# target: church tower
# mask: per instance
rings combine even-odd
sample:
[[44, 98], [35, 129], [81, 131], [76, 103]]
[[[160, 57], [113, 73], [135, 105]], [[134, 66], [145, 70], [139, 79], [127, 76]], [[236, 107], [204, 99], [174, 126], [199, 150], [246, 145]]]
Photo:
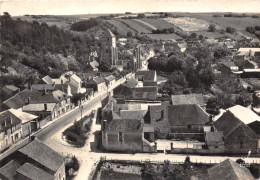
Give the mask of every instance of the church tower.
[[101, 62], [103, 60], [110, 62], [111, 65], [117, 65], [118, 57], [118, 55], [116, 43], [116, 38], [114, 34], [108, 29], [104, 32], [104, 33], [100, 39], [101, 41], [101, 47], [100, 58]]

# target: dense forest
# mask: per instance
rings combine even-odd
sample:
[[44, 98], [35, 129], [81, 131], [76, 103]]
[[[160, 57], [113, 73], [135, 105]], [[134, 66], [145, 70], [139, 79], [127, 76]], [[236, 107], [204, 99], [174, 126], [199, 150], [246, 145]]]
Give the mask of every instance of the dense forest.
[[0, 17], [1, 25], [1, 41], [2, 47], [0, 51], [0, 54], [2, 58], [0, 66], [2, 70], [11, 65], [15, 61], [23, 64], [37, 70], [40, 74], [45, 75], [47, 74], [55, 77], [67, 70], [81, 70], [81, 69], [88, 59], [88, 56], [93, 49], [97, 48], [97, 43], [94, 38], [88, 33], [77, 34], [72, 32], [61, 29], [56, 26], [49, 26], [45, 23], [40, 23], [36, 21], [31, 22], [23, 21], [19, 19], [13, 20], [8, 13], [4, 13], [4, 15]]

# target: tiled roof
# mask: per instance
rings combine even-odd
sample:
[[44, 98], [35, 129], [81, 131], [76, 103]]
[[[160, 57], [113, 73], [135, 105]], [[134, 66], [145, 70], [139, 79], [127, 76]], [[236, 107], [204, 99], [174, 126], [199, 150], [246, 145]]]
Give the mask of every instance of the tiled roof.
[[112, 75], [108, 76], [105, 78], [105, 79], [110, 82], [111, 81], [115, 80], [116, 78]]
[[234, 106], [228, 109], [228, 111], [229, 111], [237, 118], [244, 123], [247, 124], [251, 123], [255, 121], [259, 121], [260, 123], [260, 117], [250, 109], [242, 106], [241, 105], [238, 105]]
[[237, 131], [241, 133], [241, 135], [246, 136], [253, 138], [256, 138], [257, 135], [256, 134], [253, 130], [240, 120], [236, 117], [229, 111], [228, 111], [224, 113], [218, 120], [213, 123], [214, 127], [219, 131], [222, 131], [225, 139], [228, 135], [230, 135], [233, 131]]
[[47, 84], [53, 84], [52, 78], [51, 77], [47, 75], [48, 76], [43, 77], [42, 80]]
[[147, 81], [149, 82], [144, 81], [143, 84], [143, 86], [157, 86], [157, 82], [151, 82]]
[[219, 63], [229, 68], [232, 67], [237, 66], [233, 63], [235, 62], [226, 61], [222, 62]]
[[173, 95], [171, 96], [171, 100], [173, 105], [190, 104], [197, 104], [202, 107], [206, 105], [205, 104], [204, 98], [202, 94], [189, 94], [185, 95]]
[[14, 115], [21, 120], [22, 124], [28, 122], [37, 118], [39, 117], [37, 116], [35, 116], [35, 115], [24, 112], [23, 112], [20, 110], [13, 109], [9, 109], [10, 112]]
[[46, 145], [36, 140], [35, 140], [24, 147], [18, 150], [20, 152], [39, 163], [48, 168], [54, 172], [56, 172], [64, 162], [64, 158], [59, 154]]
[[99, 84], [104, 82], [104, 79], [101, 77], [97, 76], [92, 79], [95, 83]]
[[31, 164], [27, 163], [26, 163], [20, 167], [17, 171], [17, 173], [21, 174], [29, 179], [34, 180], [54, 180], [54, 176], [36, 167]]
[[7, 85], [4, 87], [12, 91], [16, 91], [20, 89], [13, 85]]
[[57, 103], [46, 103], [47, 107], [47, 110], [45, 110], [45, 109], [44, 105], [45, 106], [42, 102], [41, 104], [29, 104], [22, 107], [23, 111], [27, 111], [27, 112], [31, 111], [52, 111], [56, 104]]
[[58, 103], [67, 98], [68, 96], [67, 94], [59, 90], [58, 90], [51, 92], [51, 93], [39, 95], [40, 96], [36, 96], [32, 98], [31, 99], [30, 103], [34, 104], [45, 103]]
[[31, 88], [39, 91], [48, 90], [53, 90], [54, 88], [54, 84], [34, 84], [30, 86], [33, 87]]
[[135, 93], [136, 92], [152, 92], [157, 93], [157, 87], [153, 86], [146, 86], [144, 87], [136, 87], [133, 89]]
[[135, 119], [142, 120], [145, 115], [147, 112], [147, 110], [121, 110], [120, 113], [120, 117], [121, 115], [122, 119]]
[[4, 104], [8, 106], [10, 108], [18, 109], [19, 108], [25, 105], [28, 100], [29, 96], [31, 98], [36, 97], [41, 95], [42, 93], [36, 90], [32, 89], [33, 90], [25, 89], [24, 90], [19, 92], [15, 95], [9, 99], [4, 102]]
[[1, 112], [0, 115], [0, 124], [1, 124], [0, 128], [0, 132], [2, 132], [8, 129], [13, 125], [16, 125], [21, 124], [21, 120], [8, 110]]
[[2, 179], [3, 178], [12, 180], [16, 174], [16, 170], [22, 166], [17, 162], [13, 160], [11, 160], [11, 161], [2, 167], [0, 169], [0, 179]]
[[206, 132], [206, 134], [205, 138], [207, 142], [219, 142], [223, 141], [223, 132], [214, 132], [208, 131], [210, 132]]
[[252, 175], [248, 169], [229, 159], [226, 159], [226, 160], [208, 169], [209, 178], [212, 180], [254, 180], [253, 176]]
[[92, 68], [96, 68], [100, 65], [99, 64], [98, 62], [94, 60], [95, 61], [93, 61], [89, 63]]
[[140, 75], [144, 76], [144, 81], [149, 81], [154, 80], [156, 75], [156, 71], [152, 70], [150, 71], [137, 71], [135, 75]]
[[142, 122], [140, 120], [134, 119], [113, 119], [109, 125], [108, 129], [107, 130], [115, 132], [129, 132], [133, 133], [136, 132], [140, 132], [141, 134], [143, 127]]
[[138, 81], [134, 80], [136, 79], [130, 78], [132, 79], [129, 79], [124, 83], [121, 85], [125, 86], [129, 88], [133, 88], [137, 86], [138, 85]]
[[169, 124], [172, 126], [178, 126], [197, 125], [203, 125], [209, 121], [209, 115], [200, 107], [196, 104], [184, 104], [182, 105], [169, 105], [168, 108], [168, 116]]

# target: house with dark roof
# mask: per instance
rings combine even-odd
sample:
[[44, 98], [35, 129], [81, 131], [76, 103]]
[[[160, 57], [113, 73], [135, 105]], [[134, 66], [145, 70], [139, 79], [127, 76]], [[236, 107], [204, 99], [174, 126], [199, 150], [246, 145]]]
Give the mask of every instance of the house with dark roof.
[[199, 105], [199, 106], [204, 108], [206, 105], [205, 100], [204, 102], [204, 98], [202, 94], [186, 94], [182, 95], [172, 95], [171, 97], [171, 101], [172, 105], [176, 105], [189, 104], [195, 104]]
[[95, 60], [92, 61], [87, 63], [87, 65], [84, 69], [84, 71], [88, 72], [91, 71], [98, 71], [98, 69], [99, 63]]
[[103, 77], [100, 76], [96, 76], [94, 77], [88, 81], [86, 83], [86, 87], [89, 88], [93, 88], [95, 92], [96, 91], [99, 92], [106, 91], [107, 89], [106, 83]]
[[235, 73], [233, 72], [237, 72], [239, 70], [238, 66], [235, 65], [234, 62], [228, 61], [222, 61], [224, 62], [219, 62], [218, 65], [217, 70], [220, 71], [221, 71], [221, 75], [222, 77], [226, 77], [235, 76]]
[[2, 88], [2, 91], [6, 93], [6, 95], [10, 96], [15, 94], [19, 92], [21, 90], [19, 88], [13, 85], [6, 85], [6, 86]]
[[116, 77], [112, 75], [110, 75], [104, 78], [107, 86], [108, 88], [113, 86], [116, 82]]
[[229, 159], [226, 159], [226, 160], [218, 164], [217, 164], [210, 168], [208, 170], [209, 179], [212, 180], [254, 180], [254, 178], [249, 170], [245, 167], [244, 167], [237, 163]]
[[115, 97], [121, 97], [128, 98], [132, 97], [133, 91], [134, 88], [138, 85], [138, 81], [134, 80], [136, 79], [131, 78], [127, 80], [126, 81], [115, 88], [113, 89], [113, 93]]
[[133, 92], [132, 97], [134, 100], [156, 100], [157, 98], [158, 91], [158, 87], [156, 86], [146, 86], [144, 87], [137, 87], [133, 88]]
[[30, 177], [35, 180], [39, 178], [41, 179], [39, 175], [48, 179], [63, 180], [65, 179], [65, 166], [64, 159], [60, 154], [56, 152], [46, 145], [42, 143], [37, 140], [35, 140], [30, 143], [17, 151], [16, 154], [16, 159], [15, 159], [18, 163], [22, 165], [19, 169], [16, 170], [18, 177], [25, 177], [25, 179], [29, 177]]
[[255, 122], [259, 122], [259, 116], [255, 114], [249, 109], [244, 108], [239, 106], [235, 106], [227, 110], [218, 120], [213, 123], [214, 128], [219, 132], [223, 132], [223, 136], [225, 145], [225, 149], [226, 153], [235, 154], [246, 154], [250, 151], [253, 153], [259, 153], [260, 151], [260, 139], [256, 132], [248, 126], [250, 125], [250, 124]]
[[0, 169], [0, 179], [3, 180], [10, 180], [17, 179], [16, 174], [16, 170], [20, 168], [22, 165], [15, 161], [16, 160], [11, 160], [11, 161], [2, 167]]
[[223, 132], [210, 131], [206, 131], [205, 133], [204, 131], [205, 138], [205, 142], [207, 146], [207, 150], [208, 149], [212, 152], [219, 153], [223, 153], [225, 152], [225, 148], [223, 138]]
[[157, 76], [156, 71], [152, 70], [150, 71], [138, 71], [135, 73], [135, 77], [138, 82], [143, 82], [141, 83], [148, 82], [157, 82]]
[[0, 113], [0, 152], [11, 146], [13, 144], [20, 140], [22, 136], [21, 119], [19, 118], [14, 114], [8, 110], [7, 110]]
[[40, 96], [42, 93], [36, 90], [32, 89], [24, 89], [24, 90], [19, 92], [12, 97], [3, 102], [7, 107], [15, 109], [18, 109], [24, 106], [25, 105], [30, 103], [30, 99], [34, 97]]

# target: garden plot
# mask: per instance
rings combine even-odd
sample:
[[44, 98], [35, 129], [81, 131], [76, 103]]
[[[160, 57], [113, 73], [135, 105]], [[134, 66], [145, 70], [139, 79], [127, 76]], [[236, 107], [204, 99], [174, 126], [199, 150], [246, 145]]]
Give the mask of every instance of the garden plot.
[[209, 23], [206, 21], [200, 19], [187, 17], [176, 18], [168, 17], [169, 18], [164, 18], [164, 20], [177, 26], [184, 31], [200, 31], [207, 30], [209, 26]]

